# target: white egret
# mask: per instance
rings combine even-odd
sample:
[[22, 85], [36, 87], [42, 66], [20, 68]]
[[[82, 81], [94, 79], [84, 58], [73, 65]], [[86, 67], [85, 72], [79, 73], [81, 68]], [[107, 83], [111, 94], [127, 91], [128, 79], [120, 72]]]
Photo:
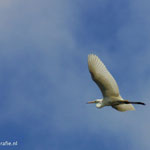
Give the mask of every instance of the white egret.
[[109, 72], [103, 63], [96, 55], [92, 54], [88, 55], [88, 65], [89, 71], [91, 74], [92, 79], [93, 79], [100, 89], [102, 93], [103, 97], [103, 99], [97, 99], [93, 101], [88, 102], [88, 104], [95, 103], [97, 108], [101, 108], [105, 106], [111, 106], [116, 109], [116, 110], [121, 111], [135, 110], [134, 106], [131, 104], [138, 104], [145, 105], [144, 103], [140, 102], [131, 102], [127, 100], [124, 100], [121, 96], [119, 92], [119, 89], [117, 84], [115, 80]]

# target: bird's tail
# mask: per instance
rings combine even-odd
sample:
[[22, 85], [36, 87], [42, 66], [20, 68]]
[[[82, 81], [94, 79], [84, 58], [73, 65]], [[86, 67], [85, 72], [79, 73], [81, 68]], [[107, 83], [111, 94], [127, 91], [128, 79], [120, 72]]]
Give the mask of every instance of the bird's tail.
[[120, 104], [134, 104], [147, 105], [145, 103], [141, 102], [131, 102], [127, 100], [123, 100], [125, 101], [117, 101], [119, 105]]
[[121, 112], [131, 110], [135, 110], [134, 106], [131, 104], [136, 104], [145, 105], [145, 103], [141, 102], [131, 102], [127, 100], [123, 100], [119, 101], [115, 101], [112, 105], [112, 107], [119, 111], [123, 111]]

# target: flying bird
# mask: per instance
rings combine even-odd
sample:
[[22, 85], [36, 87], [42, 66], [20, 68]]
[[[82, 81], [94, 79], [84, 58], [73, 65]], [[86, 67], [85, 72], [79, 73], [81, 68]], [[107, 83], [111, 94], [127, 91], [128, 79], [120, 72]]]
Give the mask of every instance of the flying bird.
[[91, 75], [92, 79], [93, 79], [100, 89], [102, 93], [103, 97], [103, 99], [97, 99], [93, 101], [88, 102], [88, 104], [90, 104], [95, 103], [97, 108], [101, 108], [105, 106], [111, 106], [115, 109], [122, 112], [131, 110], [135, 110], [134, 106], [131, 104], [136, 104], [145, 105], [145, 103], [141, 102], [133, 102], [126, 100], [124, 100], [121, 96], [119, 92], [119, 89], [117, 84], [115, 80], [108, 70], [107, 69], [103, 63], [97, 56], [93, 54], [89, 54], [88, 57], [88, 65], [89, 71]]

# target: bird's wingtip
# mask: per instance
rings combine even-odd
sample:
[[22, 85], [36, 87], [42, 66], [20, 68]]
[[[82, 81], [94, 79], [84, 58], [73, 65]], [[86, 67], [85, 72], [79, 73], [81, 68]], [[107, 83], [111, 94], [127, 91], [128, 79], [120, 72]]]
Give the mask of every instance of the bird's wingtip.
[[89, 53], [91, 54], [88, 54], [88, 58], [94, 56], [94, 57], [97, 56], [93, 53]]

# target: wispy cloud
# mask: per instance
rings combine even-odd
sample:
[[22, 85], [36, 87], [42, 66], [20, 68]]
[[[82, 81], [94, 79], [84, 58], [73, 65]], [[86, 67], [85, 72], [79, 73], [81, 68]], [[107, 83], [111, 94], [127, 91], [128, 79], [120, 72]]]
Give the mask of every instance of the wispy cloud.
[[[87, 65], [87, 55], [92, 52], [98, 55], [103, 61], [114, 76], [119, 84], [121, 95], [127, 99], [142, 100], [148, 103], [150, 78], [149, 77], [149, 34], [149, 12], [148, 5], [144, 5], [147, 1], [141, 2], [136, 0], [136, 6], [134, 1], [121, 2], [99, 1], [90, 2], [51, 0], [38, 1], [32, 0], [24, 2], [14, 0], [13, 3], [9, 0], [0, 2], [1, 11], [0, 38], [0, 84], [1, 93], [0, 98], [0, 116], [1, 120], [0, 127], [0, 131], [7, 131], [1, 135], [1, 139], [8, 138], [14, 138], [27, 147], [21, 149], [27, 149], [31, 146], [34, 150], [43, 147], [46, 149], [64, 149], [68, 148], [89, 149], [96, 147], [101, 143], [103, 149], [110, 149], [110, 147], [116, 149], [126, 149], [123, 141], [130, 144], [129, 149], [150, 149], [148, 128], [150, 121], [147, 115], [149, 111], [148, 106], [144, 107], [137, 106], [137, 111], [133, 112], [120, 113], [108, 107], [98, 111], [95, 107], [84, 104], [89, 100], [102, 96], [96, 84], [91, 79]], [[104, 141], [109, 141], [109, 144]]]

